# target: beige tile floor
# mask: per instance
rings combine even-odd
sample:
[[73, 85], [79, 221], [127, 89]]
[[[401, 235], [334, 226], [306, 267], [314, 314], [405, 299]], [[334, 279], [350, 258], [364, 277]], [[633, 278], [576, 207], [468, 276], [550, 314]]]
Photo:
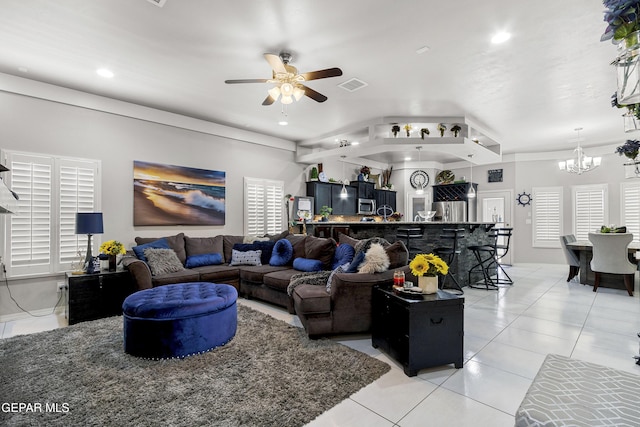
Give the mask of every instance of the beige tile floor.
[[[463, 369], [454, 369], [452, 365], [422, 370], [415, 378], [405, 376], [400, 365], [372, 346], [369, 335], [340, 336], [333, 339], [388, 363], [392, 368], [390, 372], [314, 420], [308, 426], [461, 426], [488, 427], [513, 426], [515, 412], [547, 353], [556, 353], [639, 374], [640, 366], [636, 365], [633, 356], [639, 353], [640, 299], [637, 283], [634, 297], [627, 296], [626, 292], [602, 288], [593, 294], [591, 286], [565, 282], [568, 267], [557, 265], [523, 264], [507, 268], [515, 282], [513, 286], [491, 291], [465, 288], [465, 363]], [[7, 337], [66, 326], [63, 314], [52, 316], [0, 323], [0, 336]], [[299, 319], [282, 309], [258, 301], [240, 300], [241, 304], [257, 309], [299, 327]]]

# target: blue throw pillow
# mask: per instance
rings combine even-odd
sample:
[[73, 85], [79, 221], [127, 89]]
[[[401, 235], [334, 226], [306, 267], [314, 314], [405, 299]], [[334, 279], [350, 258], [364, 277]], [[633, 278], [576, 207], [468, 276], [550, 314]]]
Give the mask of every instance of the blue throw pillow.
[[339, 266], [350, 263], [353, 261], [355, 250], [351, 245], [343, 243], [337, 246], [334, 256], [332, 264], [332, 270], [337, 268]]
[[218, 265], [223, 263], [222, 256], [220, 253], [207, 253], [205, 254], [201, 254], [189, 256], [187, 257], [185, 267], [190, 268], [211, 265]]
[[321, 260], [310, 259], [304, 258], [296, 258], [293, 262], [293, 269], [306, 272], [311, 272], [322, 271], [323, 264]]
[[132, 248], [137, 258], [147, 263], [147, 259], [144, 253], [144, 250], [149, 248], [154, 249], [171, 249], [166, 238], [162, 238], [151, 242], [136, 246]]
[[242, 252], [250, 251], [254, 251], [261, 250], [261, 264], [265, 265], [269, 264], [273, 249], [276, 243], [272, 241], [255, 241], [255, 242], [248, 244], [237, 243], [233, 245], [232, 249]]
[[291, 260], [293, 256], [293, 247], [290, 241], [286, 239], [280, 239], [275, 243], [269, 263], [272, 266], [284, 266], [288, 264]]
[[358, 267], [361, 265], [364, 260], [365, 256], [365, 252], [361, 251], [356, 255], [351, 263], [345, 272], [348, 273], [355, 273], [358, 271]]

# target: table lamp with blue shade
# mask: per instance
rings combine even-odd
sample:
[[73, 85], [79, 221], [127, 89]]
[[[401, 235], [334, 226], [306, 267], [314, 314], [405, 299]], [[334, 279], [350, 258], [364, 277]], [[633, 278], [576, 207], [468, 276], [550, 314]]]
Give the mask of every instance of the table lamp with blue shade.
[[88, 234], [88, 242], [87, 251], [85, 259], [86, 273], [89, 274], [94, 273], [94, 267], [92, 253], [92, 234], [103, 234], [103, 218], [102, 213], [91, 212], [89, 213], [76, 213], [76, 221], [75, 234]]

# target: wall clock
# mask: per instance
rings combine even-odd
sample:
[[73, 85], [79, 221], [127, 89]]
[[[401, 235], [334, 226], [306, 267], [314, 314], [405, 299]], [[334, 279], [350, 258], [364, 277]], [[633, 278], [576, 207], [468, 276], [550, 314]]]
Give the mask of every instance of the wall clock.
[[428, 185], [429, 181], [429, 175], [425, 171], [421, 170], [415, 170], [411, 175], [409, 180], [411, 185], [414, 189], [424, 189]]
[[530, 194], [527, 194], [526, 192], [522, 192], [524, 193], [518, 194], [517, 199], [518, 204], [523, 206], [530, 205], [532, 199]]

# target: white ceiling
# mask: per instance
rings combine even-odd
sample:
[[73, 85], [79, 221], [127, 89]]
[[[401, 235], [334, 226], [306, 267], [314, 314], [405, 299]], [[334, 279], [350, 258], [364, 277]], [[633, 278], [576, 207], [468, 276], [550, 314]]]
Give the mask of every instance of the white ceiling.
[[[563, 150], [575, 147], [575, 128], [582, 127], [583, 147], [623, 142], [629, 136], [622, 131], [621, 111], [610, 107], [610, 98], [615, 89], [615, 72], [610, 63], [617, 53], [613, 44], [598, 41], [605, 28], [602, 0], [463, 0], [443, 1], [403, 0], [395, 2], [364, 0], [337, 1], [271, 0], [252, 1], [168, 0], [162, 8], [146, 0], [0, 0], [0, 72], [37, 80], [296, 141], [312, 146], [314, 141], [347, 129], [362, 130], [361, 123], [387, 116], [416, 117], [468, 117], [484, 127], [502, 146], [503, 154]], [[329, 97], [324, 104], [305, 98], [287, 107], [289, 126], [277, 125], [282, 116], [282, 105], [262, 106], [269, 84], [225, 85], [227, 79], [270, 78], [272, 71], [262, 55], [286, 50], [293, 54], [292, 65], [304, 72], [340, 66], [344, 76], [307, 82], [308, 86]], [[352, 93], [337, 86], [353, 77], [365, 81], [369, 85]], [[490, 38], [498, 30], [510, 31], [512, 38], [502, 45], [491, 45]], [[116, 75], [108, 81], [95, 75], [97, 67], [109, 67]], [[387, 158], [378, 154], [375, 160], [390, 161], [401, 154], [391, 152]], [[426, 45], [430, 49], [421, 55], [415, 52]]]

